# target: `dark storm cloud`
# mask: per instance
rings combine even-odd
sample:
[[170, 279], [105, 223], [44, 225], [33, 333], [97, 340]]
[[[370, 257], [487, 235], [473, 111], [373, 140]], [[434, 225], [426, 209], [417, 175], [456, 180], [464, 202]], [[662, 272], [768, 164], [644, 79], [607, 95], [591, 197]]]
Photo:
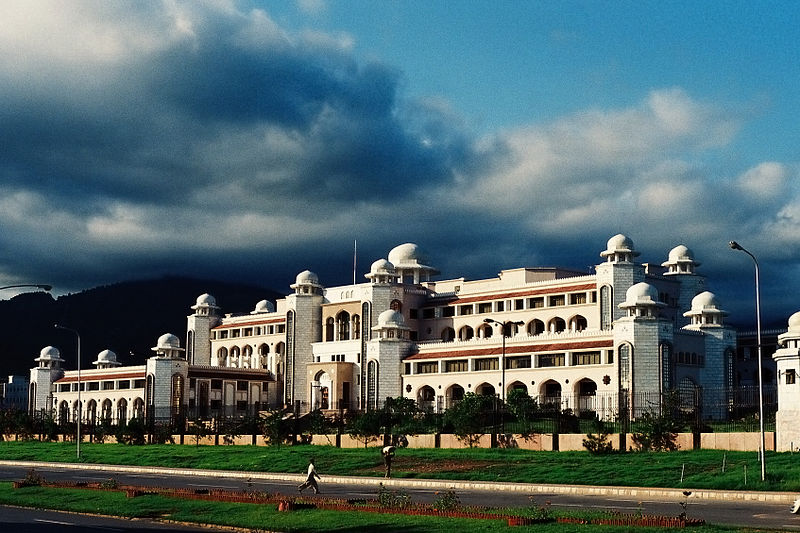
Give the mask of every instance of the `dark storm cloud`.
[[[679, 88], [654, 90], [630, 108], [588, 111], [479, 139], [441, 96], [412, 97], [404, 93], [403, 73], [388, 64], [358, 61], [347, 37], [284, 31], [265, 12], [226, 2], [73, 2], [0, 2], [0, 48], [14, 53], [0, 54], [0, 147], [0, 280], [49, 282], [64, 290], [77, 290], [118, 280], [176, 274], [255, 281], [284, 291], [300, 270], [313, 269], [327, 286], [351, 281], [353, 241], [358, 239], [358, 282], [373, 262], [401, 242], [418, 242], [445, 276], [486, 277], [502, 269], [530, 265], [559, 265], [582, 270], [597, 262], [608, 238], [619, 231], [630, 235], [647, 261], [662, 262], [670, 248], [683, 242], [695, 251], [707, 275], [748, 280], [748, 265], [719, 245], [748, 235], [766, 261], [779, 265], [796, 283], [800, 226], [797, 168], [783, 162], [757, 162], [744, 169], [721, 169], [706, 164], [707, 155], [726, 148], [742, 120], [729, 110], [694, 99]], [[787, 297], [774, 305], [777, 314], [789, 312], [794, 304]]]

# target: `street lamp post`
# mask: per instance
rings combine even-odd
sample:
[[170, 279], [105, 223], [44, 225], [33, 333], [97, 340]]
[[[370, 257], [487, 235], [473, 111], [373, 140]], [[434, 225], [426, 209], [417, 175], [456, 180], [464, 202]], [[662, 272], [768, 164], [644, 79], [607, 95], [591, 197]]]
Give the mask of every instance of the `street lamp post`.
[[501, 322], [491, 318], [485, 318], [483, 323], [492, 323], [501, 326], [502, 343], [501, 360], [501, 401], [505, 404], [505, 363], [506, 341], [506, 332], [509, 327], [513, 325], [523, 325], [523, 322], [519, 321], [505, 321]]
[[78, 413], [76, 418], [77, 424], [77, 460], [80, 460], [81, 428], [82, 409], [81, 398], [81, 353], [80, 336], [77, 330], [59, 325], [55, 324], [55, 328], [71, 332], [76, 335], [77, 343], [77, 388], [78, 396], [77, 400], [78, 404]]
[[755, 256], [735, 241], [730, 241], [729, 246], [734, 250], [742, 251], [751, 257], [755, 266], [755, 287], [756, 307], [757, 329], [757, 353], [758, 375], [759, 403], [760, 444], [761, 481], [765, 481], [766, 472], [765, 463], [765, 443], [764, 420], [763, 397], [762, 360], [761, 318], [760, 305], [759, 274], [759, 265]]

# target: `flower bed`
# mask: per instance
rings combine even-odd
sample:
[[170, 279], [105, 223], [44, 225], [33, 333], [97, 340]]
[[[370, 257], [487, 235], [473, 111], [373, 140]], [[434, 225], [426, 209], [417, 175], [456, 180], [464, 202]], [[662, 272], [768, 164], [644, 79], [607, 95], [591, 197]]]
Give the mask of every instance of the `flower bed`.
[[[679, 528], [704, 524], [703, 520], [687, 518], [683, 516], [675, 517], [623, 514], [587, 519], [568, 517], [551, 518], [547, 516], [537, 517], [530, 517], [511, 515], [484, 508], [459, 507], [444, 509], [438, 509], [431, 505], [413, 503], [397, 507], [382, 505], [375, 499], [350, 499], [320, 497], [308, 498], [256, 491], [235, 491], [220, 489], [195, 489], [124, 485], [120, 485], [112, 479], [105, 482], [49, 482], [42, 480], [34, 484], [45, 487], [60, 488], [77, 488], [89, 490], [100, 490], [124, 492], [130, 498], [146, 495], [159, 495], [187, 499], [238, 503], [275, 504], [278, 510], [285, 512], [307, 509], [319, 509], [339, 511], [358, 511], [363, 512], [494, 520], [503, 520], [510, 526], [521, 526], [552, 522], [578, 524], [589, 524], [627, 526], [651, 526]], [[33, 484], [14, 481], [14, 489], [32, 485]]]

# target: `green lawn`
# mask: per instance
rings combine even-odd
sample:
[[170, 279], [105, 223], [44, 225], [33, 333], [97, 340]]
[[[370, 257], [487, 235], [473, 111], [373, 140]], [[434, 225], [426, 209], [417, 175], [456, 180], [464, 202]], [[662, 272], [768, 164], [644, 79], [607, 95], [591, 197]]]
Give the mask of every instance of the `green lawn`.
[[[451, 533], [455, 530], [475, 532], [538, 531], [557, 533], [578, 532], [592, 533], [637, 532], [642, 533], [675, 531], [667, 528], [617, 527], [550, 523], [524, 527], [510, 527], [503, 521], [411, 516], [362, 512], [325, 511], [312, 509], [278, 513], [275, 505], [241, 504], [183, 500], [151, 495], [128, 499], [124, 493], [36, 487], [13, 489], [10, 483], [0, 483], [0, 504], [36, 507], [130, 517], [146, 517], [265, 530], [291, 532], [339, 532], [380, 531], [384, 533]], [[749, 531], [744, 529], [704, 526], [685, 530], [700, 533]]]
[[[585, 452], [544, 452], [513, 449], [399, 449], [393, 465], [393, 477], [570, 484], [704, 488], [712, 489], [800, 491], [800, 462], [790, 453], [766, 453], [767, 481], [760, 481], [760, 466], [757, 453], [707, 450], [653, 453], [629, 453], [595, 456]], [[339, 449], [329, 446], [283, 446], [277, 447], [165, 445], [132, 446], [117, 444], [85, 444], [81, 446], [82, 462], [92, 463], [291, 473], [304, 473], [309, 457], [315, 457], [318, 471], [323, 475], [382, 476], [383, 466], [380, 448], [356, 449]], [[63, 462], [75, 462], [75, 443], [47, 443], [32, 442], [0, 442], [0, 457], [7, 460], [33, 460]]]

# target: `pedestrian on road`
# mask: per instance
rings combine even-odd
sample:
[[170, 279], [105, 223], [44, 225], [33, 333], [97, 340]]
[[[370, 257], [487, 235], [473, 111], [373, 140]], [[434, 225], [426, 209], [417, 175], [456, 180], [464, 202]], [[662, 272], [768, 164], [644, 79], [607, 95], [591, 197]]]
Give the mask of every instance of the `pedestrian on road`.
[[302, 493], [305, 488], [312, 487], [315, 494], [319, 494], [319, 488], [315, 478], [321, 480], [320, 476], [316, 473], [314, 459], [312, 458], [309, 462], [306, 481], [298, 487], [298, 491]]
[[393, 457], [395, 453], [395, 446], [385, 446], [382, 450], [382, 454], [384, 459], [385, 467], [385, 478], [390, 478], [391, 472], [391, 462]]

